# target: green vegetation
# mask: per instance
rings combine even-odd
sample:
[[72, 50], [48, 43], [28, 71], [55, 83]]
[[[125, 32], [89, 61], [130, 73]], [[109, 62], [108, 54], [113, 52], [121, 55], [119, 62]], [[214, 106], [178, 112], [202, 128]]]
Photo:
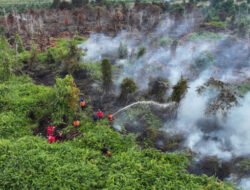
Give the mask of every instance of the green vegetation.
[[[110, 127], [110, 123], [106, 119], [95, 123], [91, 120], [93, 110], [90, 105], [86, 111], [79, 111], [79, 91], [71, 74], [62, 78], [56, 77], [54, 86], [35, 85], [30, 78], [22, 73], [18, 76], [15, 74], [19, 67], [28, 64], [28, 71], [32, 70], [41, 65], [50, 68], [51, 64], [57, 68], [61, 64], [74, 64], [78, 67], [88, 69], [94, 77], [101, 76], [101, 67], [106, 68], [111, 72], [111, 64], [104, 60], [102, 65], [98, 63], [94, 64], [80, 63], [80, 55], [77, 47], [78, 39], [70, 40], [58, 40], [54, 47], [49, 48], [46, 52], [39, 52], [35, 44], [30, 51], [20, 49], [16, 53], [9, 45], [5, 39], [1, 38], [0, 48], [1, 62], [0, 70], [3, 77], [0, 84], [0, 170], [0, 189], [6, 190], [13, 189], [140, 189], [176, 189], [232, 190], [233, 186], [222, 182], [213, 177], [201, 176], [196, 176], [188, 173], [189, 156], [183, 153], [164, 153], [148, 147], [146, 143], [152, 143], [157, 134], [154, 133], [153, 128], [160, 128], [160, 119], [148, 111], [141, 112], [145, 118], [141, 118], [149, 128], [145, 133], [149, 140], [139, 146], [134, 135], [127, 135], [119, 133]], [[51, 118], [54, 125], [66, 124], [62, 131], [65, 136], [76, 130], [80, 135], [74, 138], [67, 138], [63, 141], [49, 145], [44, 134], [48, 123], [41, 125], [42, 118]], [[122, 83], [120, 97], [126, 99], [138, 89], [133, 79], [125, 78]], [[181, 79], [175, 87], [171, 99], [179, 102], [187, 90], [187, 80]], [[163, 97], [168, 82], [162, 79], [152, 86], [159, 92], [159, 97]], [[101, 150], [105, 144], [112, 152], [112, 158], [102, 155]], [[80, 128], [76, 129], [71, 124], [76, 114], [81, 122]], [[105, 81], [110, 82], [111, 77], [107, 73]], [[69, 121], [65, 122], [63, 118], [65, 114]], [[21, 47], [21, 43], [17, 35], [16, 39]], [[73, 72], [69, 67], [69, 72]]]
[[32, 131], [31, 129], [34, 127], [34, 122], [27, 117], [32, 111], [37, 117], [41, 116], [42, 112], [48, 107], [47, 103], [51, 96], [53, 92], [51, 88], [43, 86], [37, 86], [33, 84], [31, 80], [27, 77], [23, 76], [24, 77], [18, 77], [12, 76], [9, 80], [5, 82], [0, 84], [0, 95], [1, 93], [0, 103], [1, 107], [0, 112], [1, 117], [0, 118], [0, 134], [1, 138], [16, 138], [21, 137], [25, 135], [31, 135]]
[[170, 96], [171, 101], [175, 101], [175, 102], [179, 103], [181, 100], [185, 95], [187, 91], [188, 85], [187, 80], [183, 78], [182, 77], [174, 87], [173, 86], [173, 91], [171, 97]]
[[112, 66], [110, 62], [108, 61], [110, 60], [104, 59], [102, 62], [101, 67], [102, 71], [102, 75], [103, 87], [104, 91], [107, 92], [111, 89], [112, 85]]
[[64, 79], [58, 78], [56, 79], [56, 83], [54, 89], [54, 96], [52, 104], [53, 104], [53, 117], [54, 123], [55, 123], [59, 124], [63, 122], [61, 118], [62, 118], [63, 115], [71, 116], [72, 119], [77, 110], [79, 95], [79, 90], [74, 82], [74, 80], [71, 76], [67, 75]]
[[[0, 7], [5, 9], [6, 14], [7, 13], [13, 11], [13, 9], [18, 12], [22, 12], [26, 11], [30, 9], [45, 8], [49, 8], [51, 6], [52, 2], [52, 0], [17, 0], [0, 0]], [[5, 14], [4, 13], [3, 10], [0, 9], [0, 16]]]
[[224, 37], [226, 37], [221, 34], [210, 32], [201, 32], [197, 33], [192, 33], [188, 36], [188, 40], [192, 41], [201, 40], [220, 40], [224, 38]]
[[127, 100], [129, 95], [133, 93], [137, 90], [137, 87], [135, 83], [132, 79], [128, 78], [126, 78], [122, 81], [121, 88], [120, 98], [121, 102], [123, 100]]
[[[81, 117], [84, 121], [84, 124], [79, 130], [84, 134], [71, 141], [61, 143], [49, 144], [45, 138], [36, 136], [32, 136], [31, 131], [33, 127], [37, 125], [36, 121], [32, 121], [25, 116], [30, 110], [34, 110], [38, 111], [44, 107], [49, 107], [48, 100], [53, 94], [53, 89], [49, 87], [34, 85], [28, 77], [14, 77], [0, 85], [1, 101], [1, 121], [0, 125], [1, 133], [0, 148], [1, 152], [0, 161], [0, 167], [2, 171], [0, 175], [0, 189], [58, 189], [62, 188], [67, 189], [141, 189], [186, 189], [229, 190], [233, 188], [212, 178], [191, 175], [186, 172], [188, 161], [186, 155], [170, 153], [164, 154], [156, 150], [150, 149], [141, 150], [136, 144], [133, 136], [124, 136], [112, 130], [105, 121], [94, 124], [86, 116], [87, 112]], [[109, 158], [102, 155], [100, 150], [104, 144], [108, 145], [113, 153], [113, 157]], [[67, 96], [59, 96], [54, 100], [67, 100]], [[58, 80], [57, 85], [62, 84], [62, 79]], [[64, 82], [71, 81], [70, 76]], [[58, 88], [63, 90], [63, 87], [55, 87]]]
[[210, 101], [209, 105], [206, 110], [206, 114], [212, 114], [221, 113], [225, 116], [230, 109], [237, 105], [238, 105], [238, 95], [230, 85], [226, 83], [219, 80], [213, 79], [215, 78], [210, 78], [208, 81], [196, 89], [199, 94], [205, 93], [203, 92], [210, 91], [217, 92], [217, 95], [213, 98], [210, 99]]
[[13, 67], [17, 67], [17, 65], [15, 59], [15, 51], [11, 49], [6, 39], [0, 36], [0, 81], [5, 81], [9, 79], [11, 77], [12, 71], [15, 68]]

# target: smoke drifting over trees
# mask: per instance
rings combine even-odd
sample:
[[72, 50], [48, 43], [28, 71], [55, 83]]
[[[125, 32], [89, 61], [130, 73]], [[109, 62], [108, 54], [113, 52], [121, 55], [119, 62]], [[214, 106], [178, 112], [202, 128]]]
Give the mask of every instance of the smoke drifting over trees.
[[[249, 103], [250, 94], [239, 95], [242, 93], [238, 89], [242, 83], [246, 82], [250, 76], [250, 49], [247, 39], [240, 39], [225, 33], [213, 33], [196, 31], [196, 24], [200, 22], [189, 15], [185, 18], [177, 21], [172, 19], [167, 16], [160, 22], [153, 32], [145, 34], [143, 33], [122, 31], [118, 36], [112, 37], [101, 34], [92, 34], [90, 38], [80, 47], [86, 50], [86, 54], [82, 59], [86, 61], [97, 61], [101, 60], [105, 57], [110, 59], [114, 65], [122, 68], [123, 72], [116, 76], [115, 85], [118, 88], [124, 78], [128, 77], [134, 80], [138, 86], [139, 90], [147, 90], [149, 81], [153, 78], [163, 77], [169, 81], [169, 87], [174, 88], [173, 93], [179, 92], [175, 88], [180, 79], [185, 81], [185, 89], [181, 92], [181, 96], [173, 95], [171, 100], [180, 102], [175, 118], [167, 119], [163, 128], [161, 129], [171, 136], [181, 135], [184, 139], [181, 143], [182, 149], [189, 149], [196, 154], [198, 159], [202, 159], [209, 156], [213, 156], [225, 161], [231, 160], [237, 157], [248, 156], [250, 153], [247, 147], [250, 142], [249, 126], [250, 102]], [[127, 56], [118, 56], [121, 49], [121, 44], [127, 44], [122, 46], [123, 50]], [[141, 56], [137, 56], [142, 47], [145, 51]], [[119, 127], [123, 124], [118, 124]]]

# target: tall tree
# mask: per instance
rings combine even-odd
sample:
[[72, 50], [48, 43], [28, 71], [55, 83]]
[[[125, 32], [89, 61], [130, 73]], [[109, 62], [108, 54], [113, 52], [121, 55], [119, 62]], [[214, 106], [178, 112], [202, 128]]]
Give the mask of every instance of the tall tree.
[[110, 91], [110, 90], [112, 86], [112, 66], [108, 59], [104, 59], [102, 62], [101, 67], [102, 74], [103, 88], [106, 93], [109, 91]]

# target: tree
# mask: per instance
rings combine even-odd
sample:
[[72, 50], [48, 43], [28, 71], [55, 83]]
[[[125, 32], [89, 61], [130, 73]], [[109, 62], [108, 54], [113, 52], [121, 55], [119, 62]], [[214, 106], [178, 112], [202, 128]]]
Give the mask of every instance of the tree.
[[128, 56], [128, 52], [126, 44], [122, 43], [120, 43], [118, 51], [119, 57], [121, 59], [123, 59], [127, 57]]
[[168, 80], [161, 77], [159, 77], [150, 81], [148, 87], [149, 85], [149, 95], [154, 97], [153, 98], [157, 101], [162, 102], [164, 101], [164, 97], [169, 86], [169, 84]]
[[137, 90], [137, 87], [134, 81], [132, 80], [134, 79], [126, 78], [122, 81], [121, 87], [120, 100], [127, 100], [129, 95], [133, 93]]
[[72, 76], [70, 75], [66, 75], [65, 79], [60, 78], [56, 78], [56, 83], [54, 87], [54, 92], [53, 101], [52, 106], [53, 104], [53, 120], [57, 123], [62, 123], [62, 117], [63, 115], [67, 115], [73, 117], [73, 116], [77, 110], [78, 107], [79, 93], [80, 92], [76, 85]]
[[200, 86], [197, 90], [198, 93], [201, 94], [207, 91], [211, 90], [212, 92], [216, 91], [217, 93], [217, 95], [211, 99], [209, 104], [206, 110], [206, 114], [214, 114], [219, 113], [219, 112], [223, 114], [223, 116], [226, 116], [228, 109], [229, 111], [232, 107], [237, 105], [238, 103], [238, 99], [237, 95], [231, 87], [227, 84], [221, 81], [217, 80], [213, 78], [210, 78], [204, 85]]
[[104, 91], [107, 92], [111, 89], [112, 85], [112, 66], [109, 61], [110, 60], [105, 59], [102, 61], [101, 68], [102, 73], [103, 87]]
[[74, 41], [70, 41], [69, 44], [69, 49], [68, 54], [65, 60], [64, 67], [64, 71], [69, 72], [67, 73], [73, 74], [75, 70], [77, 70], [79, 67], [79, 63], [81, 56], [81, 50], [79, 49]]
[[69, 44], [69, 50], [68, 57], [76, 59], [78, 61], [80, 60], [81, 56], [81, 51], [77, 46], [77, 45], [74, 41], [70, 41]]
[[182, 77], [181, 78], [178, 82], [173, 88], [173, 90], [172, 94], [170, 98], [171, 100], [177, 102], [178, 104], [185, 95], [187, 91], [188, 85], [187, 80]]

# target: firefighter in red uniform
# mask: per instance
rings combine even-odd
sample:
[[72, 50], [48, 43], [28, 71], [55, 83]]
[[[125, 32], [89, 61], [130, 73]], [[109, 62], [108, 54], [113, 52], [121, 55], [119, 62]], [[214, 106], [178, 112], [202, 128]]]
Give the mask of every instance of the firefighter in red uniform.
[[113, 120], [113, 115], [112, 114], [108, 114], [108, 116], [107, 116], [109, 121], [112, 122]]
[[80, 121], [77, 119], [76, 118], [73, 122], [73, 126], [75, 127], [79, 127], [80, 125]]
[[56, 142], [56, 137], [54, 135], [56, 127], [51, 125], [50, 124], [47, 128], [47, 131], [48, 143], [52, 143]]
[[47, 127], [47, 136], [54, 136], [55, 128], [57, 127], [50, 125]]
[[97, 113], [97, 115], [99, 119], [103, 119], [104, 117], [104, 113], [99, 109]]
[[80, 106], [83, 111], [86, 107], [86, 100], [85, 102], [83, 95], [80, 99]]
[[48, 136], [48, 143], [51, 143], [49, 144], [56, 142], [56, 137], [54, 136]]

